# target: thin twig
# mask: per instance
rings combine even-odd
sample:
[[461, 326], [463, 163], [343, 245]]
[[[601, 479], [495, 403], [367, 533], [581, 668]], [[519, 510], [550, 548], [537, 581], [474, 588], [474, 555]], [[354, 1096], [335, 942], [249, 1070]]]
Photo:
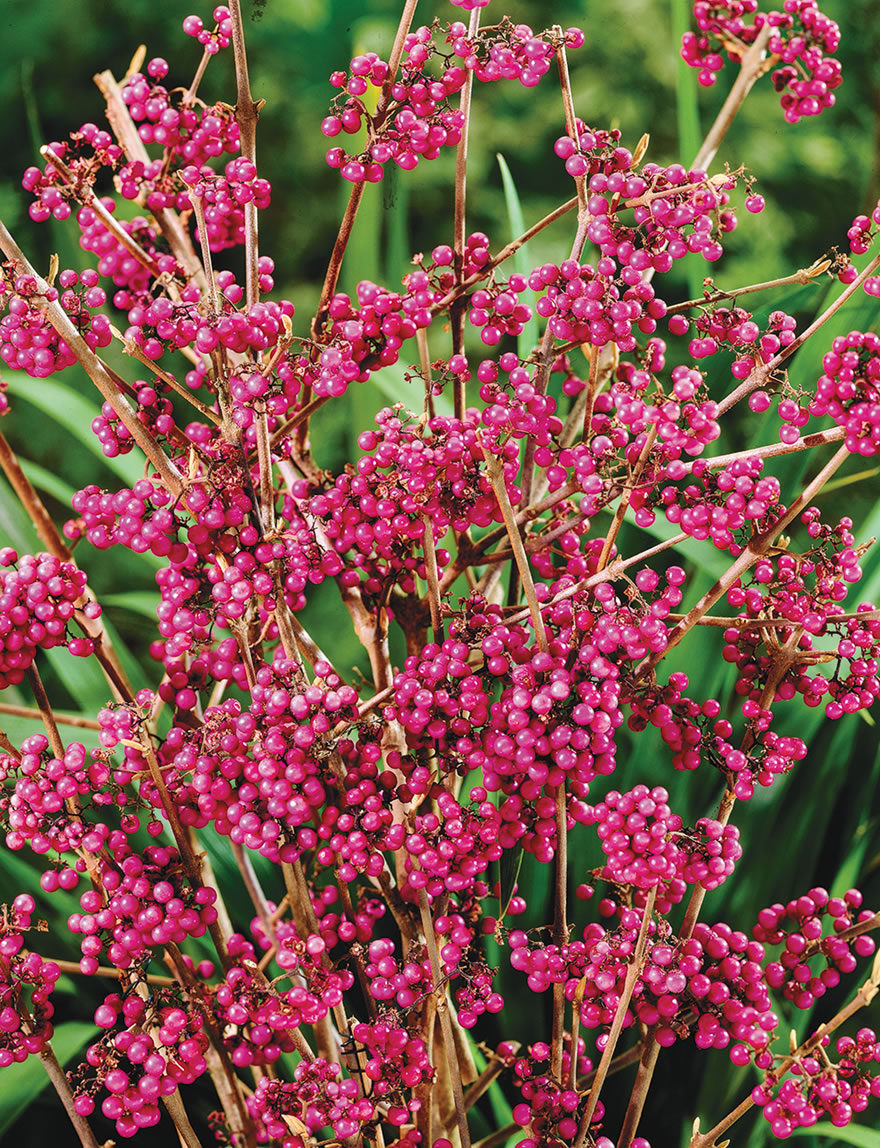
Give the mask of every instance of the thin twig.
[[[552, 30], [558, 42], [557, 53], [557, 65], [564, 111], [567, 133], [572, 140], [577, 141], [579, 137], [573, 100], [570, 77], [563, 33], [561, 26], [555, 25]], [[579, 213], [584, 213], [587, 207], [586, 184], [586, 176], [575, 176], [575, 185], [577, 190], [578, 206]]]
[[39, 151], [65, 179], [79, 202], [90, 208], [98, 217], [103, 225], [113, 236], [120, 245], [157, 280], [161, 281], [165, 279], [155, 259], [136, 242], [124, 229], [119, 222], [107, 209], [91, 188], [87, 189], [78, 189], [76, 175], [53, 150], [50, 146], [44, 146]]
[[[229, 0], [237, 92], [235, 115], [241, 142], [241, 156], [256, 166], [256, 126], [259, 115], [259, 105], [255, 103], [251, 95], [240, 0]], [[258, 248], [258, 226], [256, 202], [252, 200], [244, 204], [246, 304], [249, 310], [259, 301]]]
[[650, 452], [656, 440], [658, 432], [658, 423], [654, 422], [647, 435], [638, 459], [632, 473], [632, 479], [625, 486], [603, 545], [597, 566], [598, 571], [604, 569], [607, 563], [631, 500], [632, 494], [638, 485]]
[[433, 315], [443, 312], [459, 297], [476, 284], [488, 277], [495, 269], [536, 235], [569, 212], [578, 207], [578, 199], [576, 195], [562, 204], [540, 220], [521, 235], [508, 243], [478, 271], [474, 272], [439, 300], [431, 304], [428, 309]]
[[[331, 296], [335, 291], [345, 252], [357, 215], [366, 185], [365, 180], [352, 185], [349, 198], [331, 255], [311, 329], [313, 339], [320, 343]], [[418, 0], [406, 0], [388, 62], [388, 71], [372, 122], [378, 126], [385, 120], [391, 100], [391, 93], [403, 53], [403, 45], [410, 28]]]
[[707, 291], [703, 296], [670, 305], [667, 309], [666, 315], [674, 314], [697, 307], [706, 306], [725, 300], [735, 300], [742, 296], [789, 285], [807, 285], [813, 282], [817, 276], [826, 273], [832, 262], [824, 257], [814, 262], [809, 268], [802, 268], [786, 276], [745, 286], [737, 289], [725, 290], [717, 288], [712, 291]]
[[[143, 973], [138, 975], [140, 980], [157, 987], [173, 987], [179, 984], [177, 979], [161, 975]], [[125, 976], [125, 971], [119, 968], [110, 966], [100, 966], [88, 975], [95, 975], [119, 981], [121, 976]], [[84, 975], [78, 962], [52, 958], [53, 963], [57, 965], [62, 972], [75, 975]]]
[[739, 73], [724, 103], [697, 154], [690, 165], [691, 170], [705, 170], [714, 158], [722, 142], [754, 83], [767, 68], [767, 62], [765, 58], [766, 48], [772, 30], [769, 22], [764, 24], [755, 40], [742, 59]]
[[539, 649], [545, 652], [548, 648], [548, 640], [527, 556], [506, 488], [502, 459], [484, 451], [487, 474], [493, 487], [508, 533], [534, 628]]
[[[554, 874], [554, 917], [553, 932], [554, 942], [561, 950], [568, 944], [569, 936], [567, 919], [568, 865], [568, 835], [565, 776], [556, 787], [556, 850]], [[551, 1048], [551, 1071], [554, 1079], [561, 1081], [565, 1024], [566, 1001], [563, 982], [554, 982]], [[571, 1054], [572, 1062], [576, 1062], [576, 1048], [572, 1040]]]
[[[57, 723], [69, 725], [73, 727], [94, 730], [98, 730], [102, 728], [97, 721], [76, 715], [63, 714], [54, 710], [54, 718]], [[15, 705], [7, 703], [0, 703], [0, 714], [34, 720], [42, 720], [42, 715], [38, 710], [31, 707]]]
[[[131, 118], [120, 87], [112, 73], [108, 70], [94, 76], [93, 80], [105, 98], [107, 118], [116, 137], [128, 159], [150, 165], [151, 159], [138, 133], [137, 127]], [[202, 290], [207, 289], [204, 274], [197, 258], [189, 235], [178, 214], [169, 207], [154, 210], [153, 215], [173, 254], [188, 276], [193, 278]]]
[[429, 606], [434, 640], [439, 646], [443, 640], [443, 633], [441, 619], [441, 602], [436, 550], [433, 534], [433, 521], [430, 516], [424, 515], [423, 519], [424, 527], [424, 555]]
[[99, 1148], [98, 1143], [85, 1117], [77, 1112], [74, 1103], [74, 1098], [66, 1074], [58, 1061], [50, 1042], [46, 1042], [39, 1052], [40, 1059], [64, 1107], [83, 1148]]
[[[461, 137], [456, 147], [456, 165], [454, 199], [453, 242], [455, 287], [460, 288], [464, 278], [464, 258], [466, 246], [466, 230], [467, 158], [471, 103], [474, 78], [474, 71], [469, 69], [459, 97], [459, 111], [462, 121]], [[466, 313], [466, 302], [460, 294], [449, 306], [449, 316], [453, 355], [463, 354]], [[460, 375], [455, 378], [453, 397], [453, 407], [456, 418], [463, 419], [466, 407], [466, 379]], [[480, 7], [474, 7], [470, 14], [467, 39], [472, 40], [477, 36], [480, 20]]]

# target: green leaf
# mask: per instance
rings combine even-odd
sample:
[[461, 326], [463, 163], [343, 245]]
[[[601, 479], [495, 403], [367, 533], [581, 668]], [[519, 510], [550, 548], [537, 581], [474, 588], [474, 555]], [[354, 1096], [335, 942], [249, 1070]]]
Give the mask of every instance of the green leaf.
[[140, 614], [155, 622], [156, 618], [156, 610], [159, 600], [159, 596], [157, 592], [131, 590], [126, 592], [111, 594], [101, 594], [100, 601], [102, 606], [124, 609]]
[[524, 852], [522, 845], [518, 845], [513, 848], [505, 850], [501, 857], [499, 864], [500, 873], [499, 886], [499, 919], [503, 919], [516, 889], [517, 882], [522, 864]]
[[[35, 1101], [50, 1082], [45, 1069], [38, 1056], [32, 1055], [22, 1064], [14, 1064], [0, 1071], [0, 1136], [4, 1135]], [[95, 1025], [84, 1022], [65, 1022], [56, 1028], [52, 1041], [52, 1046], [59, 1061], [64, 1067], [89, 1040], [96, 1037]]]
[[[699, 109], [697, 76], [695, 70], [678, 57], [676, 75], [676, 113], [680, 156], [683, 163], [690, 163], [698, 153], [702, 140]], [[679, 50], [682, 35], [690, 30], [693, 5], [687, 0], [670, 0], [670, 19], [675, 58], [679, 56]], [[690, 298], [696, 298], [702, 293], [702, 271], [699, 261], [688, 259], [686, 265]]]
[[[526, 229], [520, 201], [516, 186], [505, 159], [501, 153], [496, 153], [496, 158], [501, 172], [511, 240], [524, 233]], [[520, 358], [526, 358], [538, 344], [539, 338], [537, 318], [534, 314], [525, 326], [523, 332], [517, 337], [517, 350]], [[515, 271], [520, 274], [527, 275], [530, 269], [528, 253], [528, 244], [525, 244], [513, 254], [513, 263]]]
[[20, 552], [30, 552], [43, 549], [32, 523], [4, 476], [0, 476], [0, 539], [3, 545], [10, 545]]
[[111, 697], [111, 690], [97, 660], [93, 657], [74, 657], [62, 646], [43, 652], [49, 663], [74, 702], [77, 712], [87, 716], [93, 716], [97, 709], [105, 705]]
[[22, 470], [35, 489], [54, 498], [69, 508], [75, 492], [74, 487], [56, 474], [33, 462], [27, 460], [19, 459]]
[[97, 438], [91, 431], [91, 422], [99, 412], [98, 407], [70, 387], [53, 379], [33, 379], [19, 372], [10, 377], [16, 400], [22, 400], [36, 407], [52, 420], [58, 423], [87, 450], [98, 458], [119, 478], [130, 487], [143, 476], [143, 458], [138, 451], [112, 458], [106, 457]]
[[880, 1148], [880, 1131], [860, 1126], [850, 1125], [843, 1127], [836, 1127], [828, 1123], [819, 1123], [809, 1128], [798, 1128], [793, 1132], [793, 1136], [817, 1135], [830, 1137], [829, 1144], [842, 1143], [853, 1145], [857, 1148]]

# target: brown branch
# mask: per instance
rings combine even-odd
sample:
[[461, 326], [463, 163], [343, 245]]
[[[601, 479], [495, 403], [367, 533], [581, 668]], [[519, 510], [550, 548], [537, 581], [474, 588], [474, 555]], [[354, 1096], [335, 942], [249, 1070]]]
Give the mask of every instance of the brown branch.
[[690, 165], [692, 170], [705, 170], [714, 158], [723, 140], [753, 85], [768, 66], [764, 56], [771, 31], [770, 23], [765, 23], [755, 40], [743, 57], [738, 75], [724, 103], [697, 154]]

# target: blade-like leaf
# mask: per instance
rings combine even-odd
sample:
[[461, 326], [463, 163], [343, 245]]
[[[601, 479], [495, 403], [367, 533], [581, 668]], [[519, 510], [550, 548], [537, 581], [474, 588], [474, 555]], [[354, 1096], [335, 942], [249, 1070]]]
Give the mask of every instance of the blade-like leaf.
[[[0, 1071], [0, 1136], [4, 1135], [26, 1111], [50, 1082], [44, 1067], [38, 1056], [30, 1056], [24, 1063], [12, 1065]], [[91, 1039], [97, 1035], [94, 1024], [82, 1022], [66, 1022], [56, 1028], [52, 1041], [53, 1048], [60, 1063], [64, 1066]]]
[[793, 1136], [803, 1136], [807, 1135], [828, 1137], [827, 1142], [829, 1146], [842, 1143], [853, 1145], [857, 1148], [880, 1148], [880, 1130], [854, 1125], [836, 1127], [828, 1123], [818, 1123], [809, 1128], [800, 1128], [793, 1131]]
[[[495, 153], [501, 173], [511, 240], [525, 232], [524, 217], [515, 183], [503, 155]], [[516, 341], [519, 358], [526, 358], [538, 343], [539, 337], [537, 318], [533, 315]], [[529, 244], [525, 244], [514, 253], [513, 260], [515, 271], [520, 274], [527, 275], [530, 269], [527, 251]]]
[[499, 862], [500, 875], [499, 884], [499, 919], [503, 919], [516, 889], [517, 882], [522, 864], [524, 852], [523, 847], [519, 845], [514, 848], [505, 850]]
[[19, 372], [8, 376], [17, 401], [24, 401], [35, 406], [52, 420], [58, 422], [92, 454], [101, 459], [112, 472], [130, 486], [143, 477], [143, 458], [138, 451], [112, 458], [105, 457], [100, 443], [91, 430], [91, 422], [99, 412], [99, 402], [92, 403], [70, 387], [54, 379], [32, 379]]
[[156, 609], [159, 602], [159, 597], [158, 593], [147, 591], [136, 591], [132, 590], [124, 593], [106, 594], [101, 595], [101, 605], [132, 611], [148, 618], [152, 621], [156, 621]]

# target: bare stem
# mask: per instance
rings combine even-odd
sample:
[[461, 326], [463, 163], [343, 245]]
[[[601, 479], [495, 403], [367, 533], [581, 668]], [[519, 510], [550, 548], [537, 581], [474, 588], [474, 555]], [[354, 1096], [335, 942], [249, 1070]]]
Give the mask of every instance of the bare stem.
[[638, 1126], [647, 1096], [661, 1047], [654, 1037], [654, 1030], [650, 1028], [644, 1038], [638, 1072], [632, 1091], [617, 1144], [617, 1148], [630, 1148]]
[[433, 533], [433, 522], [429, 516], [424, 516], [424, 553], [427, 583], [428, 587], [428, 598], [434, 641], [439, 645], [443, 640], [443, 634], [440, 609], [441, 601], [436, 551]]
[[163, 1102], [185, 1148], [202, 1148], [199, 1138], [188, 1117], [179, 1089], [175, 1089], [173, 1093], [166, 1095], [162, 1095]]
[[72, 553], [59, 534], [49, 513], [36, 491], [24, 473], [17, 457], [5, 436], [0, 431], [0, 464], [10, 484], [32, 521], [41, 541], [54, 556], [66, 561], [72, 560]]
[[48, 1041], [39, 1053], [40, 1059], [64, 1107], [83, 1148], [99, 1148], [98, 1143], [85, 1117], [79, 1114], [75, 1109], [73, 1095], [66, 1075]]
[[207, 284], [207, 297], [206, 301], [212, 313], [216, 315], [219, 311], [219, 295], [213, 269], [213, 263], [202, 201], [200, 196], [196, 194], [194, 189], [191, 189], [189, 198], [192, 204], [193, 212], [199, 232], [199, 239], [205, 280]]
[[[554, 916], [553, 934], [555, 943], [561, 951], [568, 943], [567, 902], [568, 862], [568, 834], [565, 777], [556, 788], [556, 836]], [[562, 981], [553, 985], [552, 1048], [551, 1071], [554, 1079], [562, 1083], [562, 1065], [566, 1000]], [[573, 1064], [576, 1060], [576, 1051], [573, 1038], [571, 1053]]]
[[[172, 987], [179, 984], [178, 980], [168, 976], [149, 974], [142, 974], [141, 979], [147, 983], [159, 987]], [[74, 975], [84, 975], [78, 962], [52, 958], [53, 962], [63, 972]], [[94, 972], [89, 974], [119, 981], [124, 971], [116, 967], [108, 966], [99, 966]]]
[[618, 534], [621, 527], [633, 493], [639, 482], [647, 460], [658, 434], [658, 424], [654, 423], [647, 435], [630, 480], [625, 487], [617, 507], [610, 527], [604, 542], [598, 563], [598, 569], [602, 570], [606, 566]]
[[830, 261], [826, 257], [813, 263], [809, 268], [802, 268], [786, 276], [730, 290], [716, 289], [700, 297], [671, 305], [667, 308], [667, 315], [684, 311], [695, 307], [706, 306], [725, 300], [734, 300], [746, 295], [789, 285], [807, 285], [813, 282], [815, 278], [829, 269]]
[[158, 280], [165, 281], [156, 260], [135, 241], [122, 227], [119, 221], [111, 214], [92, 190], [77, 192], [77, 176], [49, 146], [45, 146], [40, 149], [41, 153], [64, 178], [80, 202], [90, 208], [98, 217], [105, 228], [111, 233], [118, 243]]
[[231, 845], [233, 854], [247, 892], [255, 911], [260, 919], [267, 937], [274, 947], [276, 941], [276, 931], [266, 897], [252, 864], [248, 851], [241, 845], [233, 841]]
[[[557, 25], [552, 29], [559, 42], [557, 50], [557, 64], [567, 132], [571, 139], [578, 140], [578, 134], [566, 50], [561, 27]], [[586, 189], [586, 176], [577, 176], [575, 180], [579, 213], [585, 213], [587, 204]]]
[[[335, 290], [345, 252], [364, 192], [365, 181], [353, 184], [346, 209], [333, 248], [312, 327], [312, 336], [316, 341], [320, 341], [330, 299]], [[418, 0], [406, 0], [389, 58], [389, 70], [373, 118], [374, 125], [381, 124], [385, 117], [391, 100], [391, 92], [402, 57], [404, 41], [410, 29]]]
[[[144, 730], [142, 739], [138, 746], [146, 760], [152, 780], [158, 792], [163, 811], [171, 829], [183, 864], [191, 881], [198, 887], [202, 886], [201, 866], [194, 852], [190, 838], [186, 828], [180, 820], [177, 807], [172, 799], [159, 766], [149, 733]], [[222, 966], [227, 971], [232, 966], [226, 945], [226, 941], [218, 922], [214, 922], [208, 929]]]
[[64, 746], [57, 727], [54, 713], [36, 664], [32, 663], [25, 672], [32, 692], [38, 707], [50, 745], [52, 752], [58, 760], [63, 760], [65, 752]]
[[[455, 287], [460, 287], [464, 279], [464, 255], [466, 244], [466, 229], [467, 154], [474, 72], [468, 69], [466, 81], [460, 92], [459, 107], [462, 118], [462, 134], [456, 149], [456, 172], [455, 179], [453, 236]], [[459, 296], [450, 306], [449, 313], [453, 354], [463, 354], [466, 311], [465, 300]], [[457, 376], [454, 387], [453, 404], [456, 418], [463, 418], [466, 406], [466, 380]], [[469, 16], [468, 37], [472, 40], [478, 33], [480, 18], [480, 8], [474, 8]]]
[[[118, 83], [110, 71], [105, 71], [92, 77], [106, 101], [107, 118], [128, 159], [142, 162], [146, 165], [152, 161], [138, 134], [137, 127], [131, 118]], [[178, 214], [169, 208], [162, 208], [152, 213], [173, 254], [188, 275], [193, 277], [201, 288], [205, 289], [206, 283], [189, 235]]]
[[484, 451], [488, 476], [492, 484], [506, 527], [528, 605], [539, 648], [543, 651], [548, 650], [548, 641], [527, 556], [506, 488], [502, 460]]
[[[73, 727], [94, 730], [98, 730], [102, 727], [98, 722], [91, 719], [84, 718], [78, 715], [61, 714], [54, 710], [54, 718], [57, 723], [69, 725]], [[42, 720], [42, 715], [38, 710], [25, 706], [21, 706], [5, 703], [0, 703], [0, 714], [28, 719]]]
[[[229, 0], [237, 91], [235, 114], [241, 141], [241, 156], [256, 165], [256, 126], [259, 115], [259, 105], [253, 101], [250, 87], [240, 0]], [[246, 297], [248, 310], [259, 301], [258, 251], [258, 224], [256, 203], [252, 200], [244, 204], [246, 285]]]
[[[723, 468], [740, 459], [767, 458], [777, 457], [810, 449], [819, 446], [841, 441], [846, 433], [843, 427], [836, 426], [829, 429], [811, 433], [790, 444], [778, 442], [747, 450], [714, 456], [704, 460], [704, 466], [711, 470]], [[686, 473], [691, 473], [694, 463], [686, 463], [685, 467]]]
[[771, 30], [769, 23], [765, 23], [752, 45], [742, 58], [740, 70], [734, 83], [724, 103], [697, 154], [690, 165], [692, 170], [705, 170], [714, 158], [723, 140], [753, 85], [766, 68], [765, 53]]

